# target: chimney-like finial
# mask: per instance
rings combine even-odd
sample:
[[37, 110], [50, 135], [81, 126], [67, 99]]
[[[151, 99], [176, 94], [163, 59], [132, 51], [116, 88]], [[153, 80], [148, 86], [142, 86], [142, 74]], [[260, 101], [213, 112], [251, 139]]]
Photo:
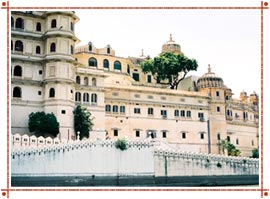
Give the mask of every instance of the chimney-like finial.
[[211, 73], [211, 67], [209, 63], [208, 66], [208, 73]]
[[170, 34], [170, 41], [174, 41], [172, 39], [172, 34]]

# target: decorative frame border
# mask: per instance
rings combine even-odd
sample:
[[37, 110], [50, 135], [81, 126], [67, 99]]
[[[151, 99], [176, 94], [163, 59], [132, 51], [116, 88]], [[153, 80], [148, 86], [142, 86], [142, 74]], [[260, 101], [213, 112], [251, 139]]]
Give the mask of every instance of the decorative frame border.
[[[263, 148], [264, 144], [263, 139], [264, 134], [263, 133], [263, 100], [264, 78], [263, 80], [264, 72], [264, 67], [263, 63], [264, 59], [264, 10], [269, 10], [268, 2], [261, 1], [260, 6], [254, 7], [241, 7], [243, 6], [235, 7], [214, 7], [210, 6], [202, 7], [203, 6], [198, 7], [194, 6], [192, 7], [184, 6], [186, 7], [172, 6], [165, 7], [157, 6], [153, 7], [149, 6], [141, 7], [136, 6], [132, 7], [124, 6], [106, 7], [102, 6], [86, 7], [75, 6], [67, 7], [9, 7], [9, 1], [1, 3], [1, 9], [7, 10], [6, 11], [7, 20], [6, 18], [7, 38], [7, 80], [6, 84], [7, 88], [6, 92], [7, 96], [7, 107], [6, 111], [7, 115], [7, 139], [6, 148], [7, 146], [6, 163], [7, 174], [6, 183], [6, 188], [1, 189], [3, 197], [9, 198], [11, 192], [17, 191], [22, 192], [29, 192], [36, 191], [34, 192], [53, 191], [70, 191], [74, 192], [77, 191], [81, 192], [90, 191], [153, 191], [182, 191], [186, 192], [193, 191], [210, 191], [215, 192], [224, 191], [229, 192], [233, 191], [252, 192], [261, 192], [261, 198], [268, 196], [269, 189], [264, 188], [264, 167], [263, 165], [264, 161], [263, 152], [264, 154]], [[9, 25], [10, 21], [10, 10], [31, 10], [35, 9], [44, 10], [54, 9], [61, 10], [75, 10], [82, 9], [86, 10], [107, 9], [125, 10], [129, 9], [154, 10], [182, 10], [180, 9], [189, 10], [260, 10], [261, 22], [260, 27], [261, 35], [260, 40], [261, 66], [260, 70], [261, 78], [261, 94], [260, 101], [261, 99], [260, 108], [260, 120], [261, 124], [260, 131], [261, 129], [260, 140], [260, 162], [261, 160], [260, 188], [247, 188], [249, 189], [234, 188], [230, 189], [230, 188], [205, 189], [201, 188], [189, 188], [191, 189], [183, 188], [129, 188], [88, 188], [84, 189], [80, 188], [61, 188], [57, 189], [47, 188], [42, 189], [40, 188], [36, 189], [30, 188], [29, 189], [13, 188], [10, 187], [10, 161], [9, 157], [10, 151], [9, 143], [10, 137], [10, 127], [9, 123], [10, 111], [10, 106], [9, 102], [10, 98], [10, 80], [9, 76], [10, 74], [9, 70], [10, 66], [10, 41], [10, 29]]]

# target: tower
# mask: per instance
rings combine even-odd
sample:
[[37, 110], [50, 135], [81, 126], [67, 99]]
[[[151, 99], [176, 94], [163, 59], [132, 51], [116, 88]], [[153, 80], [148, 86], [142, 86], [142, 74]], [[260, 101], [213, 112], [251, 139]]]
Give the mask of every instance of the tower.
[[78, 17], [72, 12], [63, 12], [52, 11], [43, 13], [46, 18], [45, 25], [46, 30], [43, 36], [44, 42], [44, 49], [45, 53], [44, 64], [45, 62], [44, 68], [45, 72], [44, 77], [44, 111], [47, 113], [54, 113], [57, 118], [60, 125], [60, 132], [59, 137], [62, 139], [69, 139], [74, 136], [73, 117], [73, 112], [75, 104], [74, 96], [75, 90], [75, 69], [74, 46], [78, 41], [74, 33], [74, 24], [78, 21]]

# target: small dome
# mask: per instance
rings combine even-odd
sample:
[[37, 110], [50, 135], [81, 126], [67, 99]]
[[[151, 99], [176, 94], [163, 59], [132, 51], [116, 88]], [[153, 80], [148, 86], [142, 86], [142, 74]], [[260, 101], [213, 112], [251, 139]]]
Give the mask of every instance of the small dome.
[[163, 43], [162, 49], [162, 53], [166, 52], [177, 53], [181, 54], [182, 52], [181, 53], [181, 48], [179, 44], [175, 43], [175, 42], [172, 38], [172, 34], [170, 34], [170, 40], [168, 41], [164, 44]]
[[216, 74], [211, 71], [211, 68], [209, 63], [208, 68], [208, 72], [203, 75], [203, 76], [199, 78], [197, 82], [198, 88], [204, 88], [213, 87], [224, 88], [225, 86], [222, 78]]

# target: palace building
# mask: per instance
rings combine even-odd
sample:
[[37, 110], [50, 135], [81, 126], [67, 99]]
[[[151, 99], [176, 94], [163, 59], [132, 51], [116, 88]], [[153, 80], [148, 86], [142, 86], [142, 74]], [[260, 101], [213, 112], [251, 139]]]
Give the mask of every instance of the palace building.
[[[226, 86], [221, 76], [214, 73], [210, 65], [204, 76], [189, 76], [180, 83], [178, 90], [172, 90], [158, 81], [150, 74], [143, 74], [140, 65], [147, 57], [143, 53], [138, 57], [119, 57], [115, 55], [115, 51], [109, 44], [103, 48], [96, 47], [93, 42], [77, 46], [80, 41], [75, 34], [75, 25], [80, 19], [72, 12], [48, 11], [35, 11], [29, 12], [11, 11], [11, 134], [30, 134], [28, 128], [28, 115], [32, 112], [43, 111], [47, 113], [54, 113], [60, 125], [59, 139], [74, 139], [75, 135], [73, 120], [73, 110], [79, 104], [85, 107], [91, 112], [93, 119], [93, 132], [106, 132], [106, 139], [116, 139], [122, 137], [132, 140], [144, 140], [151, 136], [179, 150], [206, 153], [222, 154], [219, 142], [226, 139], [236, 146], [241, 152], [241, 156], [250, 156], [252, 149], [259, 147], [259, 111], [259, 99], [256, 93], [248, 94], [243, 91], [237, 99], [233, 97], [232, 90]], [[181, 47], [171, 37], [161, 48], [161, 52], [183, 53]]]

